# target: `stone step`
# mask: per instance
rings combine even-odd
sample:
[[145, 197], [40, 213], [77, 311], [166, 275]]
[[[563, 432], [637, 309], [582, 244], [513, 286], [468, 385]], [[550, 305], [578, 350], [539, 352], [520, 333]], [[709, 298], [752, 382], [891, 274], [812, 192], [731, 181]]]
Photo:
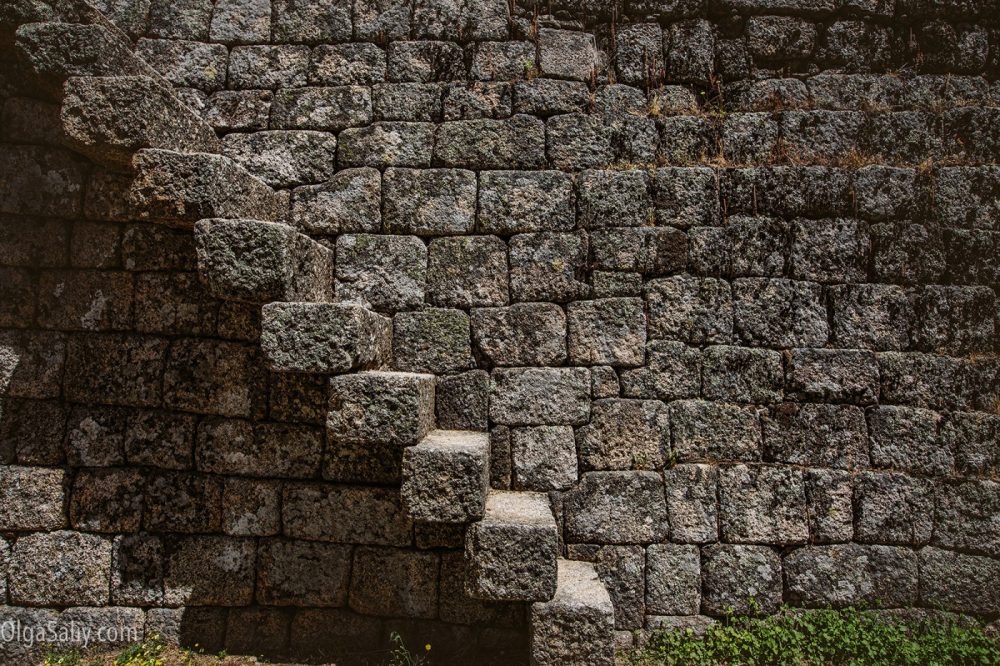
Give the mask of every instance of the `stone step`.
[[543, 601], [551, 599], [556, 589], [556, 577], [559, 542], [558, 529], [547, 494], [536, 492], [491, 491], [487, 499], [485, 514], [482, 520], [469, 526], [466, 536], [466, 557], [468, 569], [465, 592], [473, 598], [496, 601]]
[[97, 77], [146, 76], [163, 83], [161, 76], [134, 53], [128, 39], [101, 24], [54, 23], [27, 23], [18, 28], [15, 37], [15, 51], [19, 62], [38, 89], [57, 102], [61, 98], [65, 81], [72, 77]]
[[71, 77], [64, 83], [61, 111], [62, 130], [70, 148], [102, 164], [123, 169], [130, 169], [133, 153], [145, 148], [160, 148], [184, 152], [221, 153], [221, 145], [212, 128], [174, 96], [173, 92], [150, 76], [116, 76], [112, 77]]
[[428, 374], [386, 371], [364, 371], [358, 373], [333, 376], [329, 382], [329, 410], [327, 418], [327, 454], [324, 461], [323, 478], [334, 481], [396, 484], [400, 482], [404, 447], [416, 444], [433, 429], [435, 421], [435, 376]]
[[615, 663], [614, 644], [614, 610], [608, 591], [600, 580], [592, 563], [559, 559], [557, 583], [554, 597], [548, 601], [533, 603], [530, 610], [530, 663], [534, 666], [611, 666]]
[[199, 221], [194, 228], [199, 277], [210, 295], [221, 299], [262, 304], [274, 301], [297, 301], [320, 302], [333, 300], [333, 268], [334, 256], [331, 250], [284, 224], [257, 220], [208, 219]]
[[273, 221], [284, 219], [288, 210], [288, 197], [277, 192], [226, 156], [207, 153], [187, 153], [158, 149], [139, 150], [132, 158], [134, 174], [128, 193], [129, 203], [139, 218], [173, 226], [190, 228], [199, 220], [208, 218], [251, 219]]
[[269, 368], [275, 371], [320, 374], [337, 374], [380, 367], [388, 360], [391, 352], [392, 320], [374, 312], [362, 305], [354, 303], [273, 302], [263, 305], [261, 346]]
[[404, 505], [412, 518], [417, 522], [459, 524], [481, 519], [484, 515], [489, 487], [489, 462], [490, 442], [488, 433], [469, 431], [433, 430], [416, 445], [403, 450], [401, 494]]

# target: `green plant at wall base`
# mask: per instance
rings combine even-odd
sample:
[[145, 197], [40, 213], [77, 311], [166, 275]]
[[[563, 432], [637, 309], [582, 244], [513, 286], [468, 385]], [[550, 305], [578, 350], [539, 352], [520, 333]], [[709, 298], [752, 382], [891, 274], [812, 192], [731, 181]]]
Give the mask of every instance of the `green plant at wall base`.
[[390, 641], [393, 647], [390, 656], [390, 660], [387, 666], [430, 666], [430, 660], [428, 654], [432, 647], [429, 643], [423, 646], [423, 653], [418, 652], [415, 654], [411, 652], [398, 632], [392, 632], [390, 636]]
[[842, 610], [801, 610], [785, 609], [772, 616], [728, 616], [699, 636], [690, 629], [678, 629], [655, 634], [644, 649], [630, 656], [633, 666], [969, 666], [1000, 666], [1000, 641], [984, 633], [982, 626], [939, 619], [919, 620], [892, 619], [871, 611], [849, 608]]
[[83, 660], [81, 652], [77, 649], [72, 649], [65, 651], [51, 651], [45, 656], [44, 666], [83, 666]]

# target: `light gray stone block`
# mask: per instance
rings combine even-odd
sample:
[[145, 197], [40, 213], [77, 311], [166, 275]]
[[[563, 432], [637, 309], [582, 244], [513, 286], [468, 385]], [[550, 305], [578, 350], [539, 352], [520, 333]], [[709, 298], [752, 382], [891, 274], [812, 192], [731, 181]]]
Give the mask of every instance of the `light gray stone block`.
[[532, 604], [530, 611], [531, 643], [530, 651], [532, 664], [539, 666], [554, 666], [576, 663], [585, 663], [592, 666], [610, 666], [615, 663], [614, 646], [614, 609], [608, 591], [601, 582], [592, 563], [559, 559], [558, 581], [553, 598], [549, 601]]
[[489, 488], [489, 436], [483, 432], [433, 430], [415, 446], [409, 447], [403, 451], [403, 479], [401, 493], [406, 510], [415, 521], [427, 523], [465, 523], [482, 518], [485, 511], [487, 492]]

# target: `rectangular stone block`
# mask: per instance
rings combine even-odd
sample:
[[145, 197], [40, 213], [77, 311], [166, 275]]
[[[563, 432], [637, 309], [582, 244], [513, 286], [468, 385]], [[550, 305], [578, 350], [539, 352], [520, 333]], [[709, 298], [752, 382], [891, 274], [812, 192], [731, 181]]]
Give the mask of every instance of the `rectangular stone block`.
[[783, 403], [772, 408], [767, 416], [763, 417], [764, 446], [769, 460], [793, 464], [832, 467], [851, 470], [866, 468], [869, 464], [868, 440], [864, 413], [860, 407], [845, 405], [805, 404]]
[[808, 508], [809, 527], [811, 543], [833, 543], [850, 541], [854, 535], [853, 512], [853, 495], [852, 478], [849, 472], [839, 470], [819, 469], [805, 470], [804, 476]]
[[463, 236], [446, 238], [435, 238], [428, 245], [427, 295], [432, 302], [440, 306], [463, 308], [505, 305], [509, 300], [509, 280], [507, 258], [507, 243], [495, 236]]
[[480, 232], [504, 235], [545, 231], [569, 231], [575, 227], [575, 196], [572, 176], [559, 171], [482, 171], [479, 176], [480, 189], [477, 228]]
[[798, 605], [816, 608], [858, 606], [906, 607], [917, 603], [918, 581], [918, 555], [909, 549], [889, 546], [866, 546], [855, 544], [811, 546], [795, 550], [785, 556], [783, 560], [788, 598]]
[[648, 570], [646, 578], [645, 601], [646, 611], [651, 614], [674, 615], [693, 615], [699, 613], [701, 597], [701, 570], [699, 547], [692, 545], [666, 544], [653, 544], [646, 549], [646, 559]]
[[589, 229], [599, 229], [611, 227], [635, 227], [648, 225], [653, 214], [652, 201], [649, 191], [648, 174], [643, 170], [589, 170], [579, 174], [577, 186], [578, 194], [577, 206], [579, 223], [581, 227]]
[[110, 602], [110, 584], [112, 541], [102, 536], [66, 531], [47, 532], [21, 536], [12, 547], [9, 566], [10, 578], [9, 594], [12, 603], [35, 606], [46, 605], [73, 606], [100, 606]]
[[760, 419], [756, 408], [752, 407], [697, 400], [682, 400], [670, 404], [673, 452], [679, 462], [717, 461], [722, 460], [753, 462], [760, 460], [762, 447]]
[[359, 86], [337, 86], [335, 87], [314, 87], [287, 89], [279, 89], [275, 95], [271, 110], [270, 126], [275, 129], [304, 129], [336, 132], [351, 127], [370, 125], [372, 117], [372, 105], [369, 87]]
[[667, 405], [657, 400], [606, 399], [595, 401], [592, 406], [591, 421], [577, 430], [577, 441], [582, 469], [595, 470], [662, 469], [670, 455], [670, 417]]
[[575, 365], [608, 365], [616, 367], [628, 367], [641, 366], [645, 360], [646, 330], [646, 316], [642, 298], [607, 298], [596, 300], [570, 303], [567, 309], [569, 362]]
[[486, 510], [483, 519], [468, 528], [466, 538], [466, 556], [467, 568], [466, 593], [473, 598], [497, 601], [526, 601], [550, 599], [555, 592], [558, 549], [558, 530], [546, 495], [542, 493], [492, 491], [487, 499]]
[[256, 595], [258, 603], [269, 605], [288, 606], [338, 607], [345, 605], [347, 601], [351, 559], [351, 547], [342, 545], [293, 540], [268, 539], [261, 541], [257, 549], [256, 580]]
[[281, 490], [280, 482], [251, 479], [231, 478], [226, 480], [223, 492], [222, 532], [234, 536], [272, 536], [279, 533], [281, 516], [280, 508]]
[[471, 232], [475, 222], [477, 185], [475, 172], [458, 169], [412, 169], [390, 168], [385, 171], [383, 182], [384, 223], [389, 233], [412, 234], [423, 236], [450, 235], [462, 235]]
[[412, 523], [403, 509], [398, 489], [380, 487], [298, 483], [284, 486], [282, 500], [282, 523], [285, 535], [294, 538], [340, 543], [397, 546], [407, 546], [412, 540]]
[[952, 412], [941, 425], [940, 434], [940, 445], [954, 453], [956, 467], [960, 473], [986, 475], [1000, 468], [1000, 417], [983, 413], [961, 412]]
[[336, 248], [336, 294], [339, 301], [353, 300], [368, 303], [374, 310], [391, 312], [414, 309], [424, 301], [427, 266], [427, 248], [417, 236], [391, 236], [360, 234], [354, 235], [346, 234], [338, 237]]
[[733, 309], [735, 333], [741, 339], [753, 345], [775, 347], [819, 347], [826, 344], [829, 334], [826, 309], [822, 301], [822, 289], [818, 284], [781, 279], [742, 278], [733, 282]]
[[964, 482], [937, 486], [935, 494], [935, 525], [932, 541], [935, 545], [997, 557], [1000, 552], [1000, 531], [995, 520], [1000, 502], [1000, 484], [992, 480], [968, 480]]
[[778, 351], [726, 346], [707, 347], [702, 354], [703, 395], [706, 399], [764, 404], [781, 400], [783, 379], [782, 358]]
[[919, 551], [920, 591], [920, 602], [925, 605], [963, 613], [972, 612], [991, 614], [1000, 611], [1000, 591], [995, 584], [1000, 572], [1000, 566], [994, 559], [928, 547]]
[[0, 468], [0, 529], [7, 531], [56, 530], [66, 526], [67, 520], [63, 510], [64, 502], [65, 473], [62, 469], [52, 468], [5, 465]]
[[718, 540], [718, 505], [717, 497], [718, 467], [706, 464], [680, 464], [664, 470], [666, 505], [670, 526], [670, 538], [673, 543], [708, 543]]
[[98, 336], [74, 336], [68, 344], [65, 380], [66, 394], [70, 400], [83, 403], [96, 402], [111, 404], [145, 406], [159, 406], [161, 398], [161, 383], [169, 342], [163, 339], [117, 335], [102, 335]]
[[489, 374], [484, 370], [471, 370], [466, 372], [438, 378], [436, 388], [436, 411], [438, 427], [449, 430], [488, 431], [488, 419]]
[[372, 615], [433, 619], [437, 614], [439, 559], [438, 553], [372, 547], [362, 547], [355, 550], [353, 561], [349, 601], [350, 607], [357, 612]]
[[467, 523], [482, 518], [485, 510], [487, 492], [489, 488], [489, 438], [488, 434], [460, 431], [433, 430], [415, 446], [409, 447], [403, 451], [403, 479], [401, 492], [406, 510], [415, 521], [430, 523]]
[[771, 547], [757, 545], [715, 544], [702, 550], [702, 612], [711, 615], [723, 615], [728, 612], [745, 613], [751, 610], [751, 599], [753, 599], [753, 607], [764, 612], [774, 612], [781, 603], [783, 586], [781, 558]]
[[786, 352], [785, 386], [789, 396], [797, 400], [842, 401], [869, 404], [878, 398], [879, 377], [877, 362], [873, 353], [865, 351], [810, 349], [794, 349]]
[[179, 339], [173, 343], [168, 364], [163, 373], [164, 406], [192, 412], [234, 417], [248, 417], [260, 410], [264, 393], [264, 374], [257, 346], [208, 339]]
[[309, 47], [302, 45], [255, 45], [234, 47], [231, 51], [229, 66], [229, 87], [236, 89], [268, 89], [301, 87], [306, 85], [306, 75], [310, 53]]
[[783, 467], [737, 465], [719, 470], [719, 498], [722, 540], [731, 543], [765, 543], [781, 545], [805, 543], [809, 537], [806, 506], [806, 494], [801, 471]]
[[390, 319], [356, 304], [318, 303], [287, 303], [278, 302], [265, 304], [262, 309], [261, 349], [269, 366], [273, 371], [328, 374], [341, 373], [381, 366], [390, 357], [392, 323]]
[[572, 171], [608, 166], [614, 162], [613, 129], [605, 125], [602, 117], [588, 113], [573, 112], [553, 116], [547, 120], [545, 129], [546, 139], [546, 153], [552, 167], [563, 170]]
[[585, 368], [496, 368], [491, 375], [490, 416], [493, 421], [507, 425], [580, 425], [588, 421], [590, 410], [590, 375]]
[[442, 374], [468, 369], [473, 363], [470, 336], [469, 316], [461, 310], [442, 308], [428, 308], [418, 312], [398, 312], [393, 319], [393, 367], [402, 371]]
[[171, 605], [204, 606], [246, 606], [252, 602], [254, 583], [255, 540], [231, 537], [209, 536], [184, 537], [176, 543], [176, 549], [166, 558], [164, 573], [164, 603]]
[[669, 400], [697, 397], [701, 392], [702, 378], [701, 374], [702, 356], [699, 349], [687, 346], [683, 343], [663, 340], [652, 340], [647, 343], [645, 367], [623, 370], [620, 375], [621, 381], [622, 395], [629, 397]]
[[506, 120], [485, 119], [453, 121], [440, 124], [435, 131], [434, 162], [442, 166], [477, 170], [504, 169], [533, 169], [543, 165], [545, 158], [545, 126], [541, 121], [530, 116], [517, 114]]
[[564, 495], [564, 516], [567, 542], [578, 543], [645, 544], [664, 541], [668, 532], [668, 517], [661, 476], [655, 472], [609, 471], [585, 473], [576, 487]]
[[912, 328], [915, 323], [914, 304], [911, 296], [905, 288], [893, 285], [835, 285], [829, 288], [829, 295], [832, 305], [832, 334], [838, 345], [842, 346], [880, 350], [900, 350], [909, 348]]
[[733, 331], [733, 300], [729, 283], [712, 278], [701, 279], [688, 276], [676, 276], [653, 280], [647, 283], [645, 294], [649, 311], [649, 338], [676, 340], [691, 344], [718, 343], [730, 343]]
[[222, 501], [222, 479], [213, 476], [182, 472], [157, 472], [149, 474], [145, 480], [146, 486], [144, 490], [143, 529], [154, 532], [207, 533], [219, 531], [221, 523]]
[[408, 445], [415, 444], [429, 432], [434, 423], [434, 376], [425, 374], [392, 372], [364, 372], [336, 377], [330, 379], [330, 410], [327, 420], [328, 439], [335, 444], [371, 444], [386, 442]]
[[[334, 164], [338, 146], [338, 139], [333, 133], [311, 130], [270, 130], [245, 133], [230, 133], [223, 138], [223, 148], [225, 155], [242, 166], [248, 171], [272, 187], [284, 187], [328, 181], [335, 174]], [[347, 129], [339, 135], [346, 136]]]
[[569, 489], [577, 480], [578, 462], [576, 444], [571, 426], [538, 426], [514, 428], [510, 433], [510, 448], [512, 479], [512, 488], [519, 490], [548, 491]]
[[614, 609], [608, 592], [600, 580], [592, 563], [559, 559], [556, 593], [550, 601], [534, 603], [530, 609], [531, 639], [531, 662], [540, 666], [549, 666], [577, 662], [585, 662], [594, 666], [611, 666], [614, 662]]
[[923, 409], [891, 406], [880, 406], [867, 413], [871, 447], [871, 461], [873, 467], [899, 470], [924, 475], [950, 475], [954, 463], [953, 452], [939, 441], [938, 430], [942, 417], [935, 412]]
[[315, 476], [319, 470], [323, 444], [322, 430], [318, 427], [297, 424], [269, 423], [213, 418], [205, 418], [199, 423], [196, 440], [196, 465], [199, 470], [221, 474], [234, 474], [263, 477], [296, 478], [307, 478]]
[[580, 234], [549, 232], [515, 235], [509, 242], [509, 255], [511, 299], [515, 301], [544, 301], [565, 302], [587, 297], [590, 290], [585, 278], [587, 259], [587, 238]]
[[925, 545], [932, 536], [934, 518], [934, 489], [929, 480], [909, 477], [898, 473], [865, 472], [855, 478], [855, 537], [857, 541], [865, 543], [911, 545]]
[[111, 469], [81, 470], [74, 480], [69, 505], [70, 522], [74, 529], [90, 532], [134, 532], [139, 530], [142, 502], [141, 486], [144, 480], [141, 471], [137, 469]]
[[376, 122], [364, 128], [349, 128], [340, 133], [338, 137], [339, 147], [337, 157], [338, 166], [353, 167], [406, 167], [425, 168], [430, 166], [435, 138], [433, 124], [428, 122]]
[[373, 168], [341, 169], [327, 182], [316, 185], [302, 186], [294, 189], [291, 196], [291, 222], [305, 233], [324, 235], [336, 235], [342, 233], [377, 232], [381, 231], [381, 174]]

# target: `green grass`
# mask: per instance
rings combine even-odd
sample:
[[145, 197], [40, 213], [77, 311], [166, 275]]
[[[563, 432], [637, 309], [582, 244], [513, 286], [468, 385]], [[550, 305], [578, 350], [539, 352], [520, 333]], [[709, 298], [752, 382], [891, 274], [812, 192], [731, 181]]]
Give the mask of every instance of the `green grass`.
[[699, 637], [689, 629], [658, 632], [653, 636], [646, 648], [632, 655], [630, 660], [637, 666], [852, 666], [1000, 666], [1000, 644], [996, 638], [986, 635], [982, 627], [970, 622], [958, 623], [941, 619], [917, 620], [892, 619], [874, 612], [856, 609], [803, 611], [784, 609], [773, 616], [729, 616]]

